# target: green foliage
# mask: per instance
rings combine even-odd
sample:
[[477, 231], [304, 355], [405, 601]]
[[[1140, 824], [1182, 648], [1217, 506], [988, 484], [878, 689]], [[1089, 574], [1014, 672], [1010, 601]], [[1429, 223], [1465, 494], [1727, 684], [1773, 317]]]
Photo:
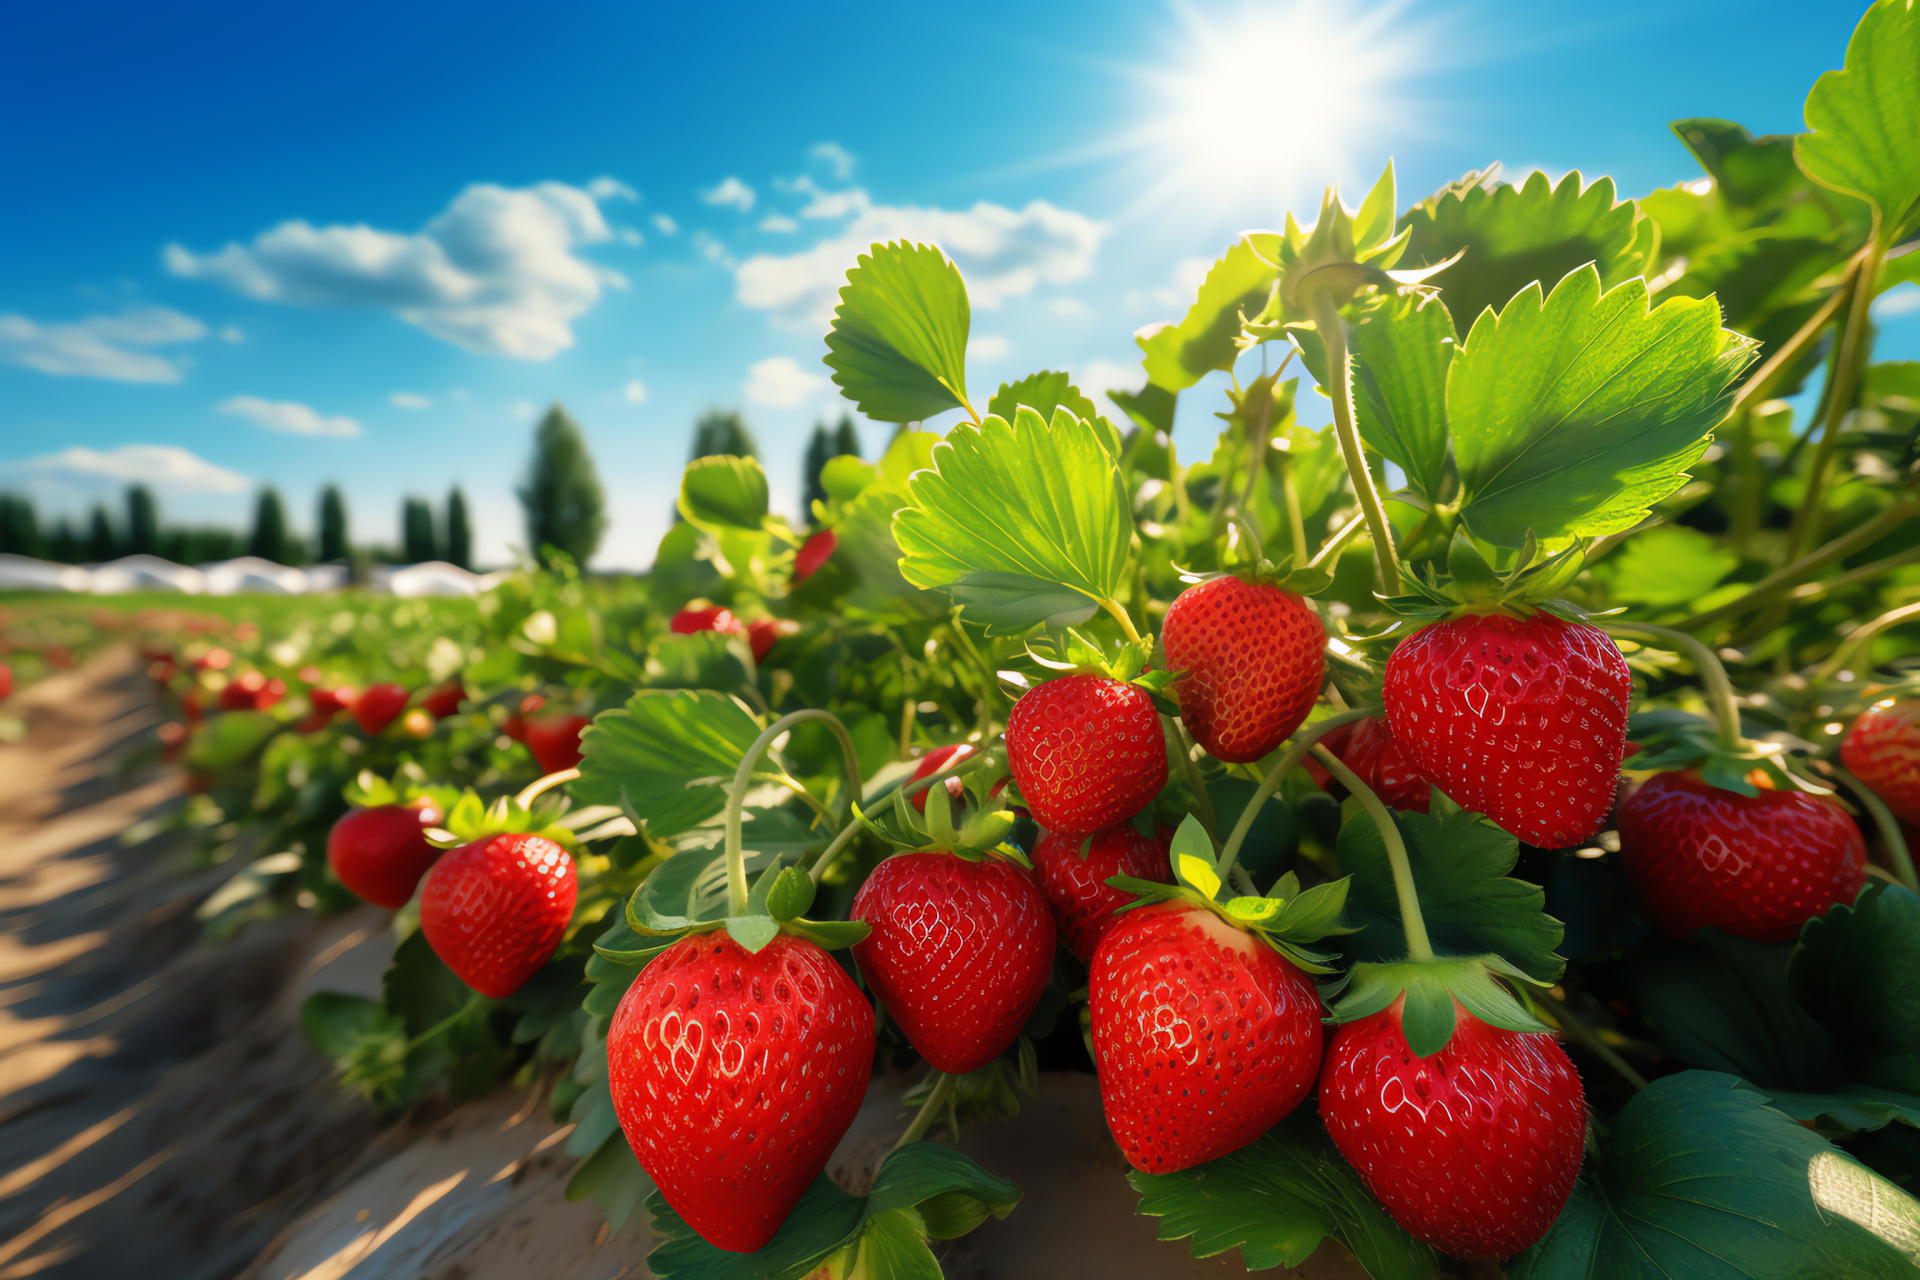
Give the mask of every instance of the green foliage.
[[1044, 371], [1010, 383], [1003, 383], [989, 402], [988, 413], [1009, 421], [1013, 420], [1019, 406], [1025, 405], [1050, 422], [1056, 408], [1063, 407], [1075, 416], [1093, 422], [1098, 416], [1094, 403], [1072, 385], [1068, 374], [1057, 371]]
[[817, 424], [810, 438], [803, 464], [807, 487], [804, 497], [806, 512], [811, 513], [816, 503], [824, 505], [829, 498], [821, 476], [827, 465], [836, 458], [849, 456], [858, 459], [860, 452], [859, 438], [850, 415], [843, 414], [837, 427], [830, 431], [825, 422]]
[[417, 563], [439, 559], [431, 507], [425, 499], [409, 496], [403, 500], [402, 523], [402, 558], [405, 563]]
[[719, 813], [725, 804], [725, 788], [761, 728], [734, 698], [711, 691], [641, 690], [621, 710], [602, 714], [582, 737], [582, 777], [570, 790], [583, 803], [618, 805], [630, 812], [656, 840], [676, 835]]
[[1920, 214], [1920, 13], [1909, 0], [1874, 0], [1848, 43], [1844, 69], [1822, 74], [1806, 98], [1805, 117], [1809, 132], [1796, 140], [1795, 155], [1804, 171], [1822, 185], [1867, 202], [1874, 210], [1881, 245], [1898, 243]]
[[1682, 605], [1706, 595], [1738, 566], [1738, 557], [1698, 531], [1684, 526], [1670, 525], [1645, 530], [1593, 571], [1606, 584], [1611, 598], [1621, 602], [1663, 607]]
[[1836, 1053], [1855, 1080], [1870, 1086], [1920, 1095], [1920, 899], [1906, 889], [1872, 882], [1852, 906], [1840, 905], [1806, 925], [1788, 968], [1793, 996], [1833, 1035]]
[[443, 551], [445, 560], [461, 568], [472, 569], [472, 532], [467, 502], [462, 489], [456, 484], [449, 493], [446, 511], [446, 539]]
[[[247, 554], [281, 564], [293, 564], [297, 558], [296, 543], [289, 529], [283, 503], [276, 488], [269, 486], [262, 489], [257, 500], [253, 529]], [[96, 547], [104, 522], [104, 513], [97, 513], [102, 517], [95, 522]]]
[[9, 493], [0, 493], [0, 553], [37, 557], [44, 555], [47, 551], [39, 530], [36, 510], [30, 499]]
[[1233, 365], [1244, 319], [1259, 315], [1277, 278], [1278, 237], [1269, 234], [1249, 235], [1236, 242], [1209, 270], [1194, 302], [1181, 322], [1144, 329], [1135, 339], [1145, 354], [1144, 362], [1150, 385], [1175, 393], [1196, 384], [1206, 373]]
[[689, 455], [689, 461], [720, 455], [755, 457], [758, 453], [757, 442], [738, 411], [712, 409], [703, 414], [696, 422]]
[[323, 488], [319, 502], [317, 528], [318, 532], [316, 558], [322, 563], [345, 562], [351, 554], [345, 498], [337, 484], [329, 483]]
[[691, 462], [683, 474], [679, 510], [682, 517], [703, 528], [723, 527], [758, 531], [768, 512], [768, 488], [766, 475], [753, 457], [709, 456]]
[[874, 245], [849, 274], [826, 341], [832, 380], [866, 417], [883, 422], [917, 422], [966, 403], [965, 353], [970, 324], [970, 311], [965, 286], [956, 267], [935, 247], [900, 242]]
[[525, 514], [529, 550], [545, 559], [549, 547], [565, 553], [575, 565], [584, 567], [597, 549], [606, 525], [604, 493], [580, 428], [561, 405], [551, 407], [536, 428], [533, 458], [525, 482], [518, 492]]
[[127, 489], [128, 526], [127, 549], [129, 554], [158, 554], [160, 540], [157, 504], [151, 490], [146, 485], [132, 485]]

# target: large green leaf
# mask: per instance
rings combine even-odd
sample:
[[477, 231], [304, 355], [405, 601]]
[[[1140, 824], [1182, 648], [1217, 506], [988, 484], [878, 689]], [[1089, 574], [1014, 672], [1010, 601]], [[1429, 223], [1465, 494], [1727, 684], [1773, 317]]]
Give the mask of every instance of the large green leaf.
[[1402, 468], [1412, 490], [1431, 501], [1438, 501], [1448, 446], [1447, 375], [1456, 348], [1454, 326], [1446, 308], [1429, 297], [1407, 296], [1390, 299], [1363, 314], [1351, 331], [1351, 347], [1355, 363], [1353, 383], [1357, 424], [1366, 443]]
[[1878, 212], [1881, 244], [1897, 243], [1920, 212], [1920, 8], [1911, 0], [1876, 0], [1859, 22], [1849, 42], [1843, 70], [1826, 72], [1816, 81], [1805, 103], [1805, 120], [1810, 132], [1796, 139], [1796, 155], [1806, 174], [1829, 188], [1865, 200]]
[[1847, 1064], [1849, 1077], [1863, 1084], [1909, 1093], [1920, 1093], [1920, 898], [1898, 886], [1872, 881], [1852, 906], [1838, 906], [1806, 925], [1787, 969], [1793, 996], [1834, 1035], [1837, 1058]]
[[1633, 535], [1620, 550], [1593, 569], [1594, 577], [1606, 586], [1610, 601], [1674, 607], [1695, 600], [1717, 586], [1739, 563], [1739, 557], [1699, 531], [1683, 525], [1661, 525]]
[[1059, 371], [1043, 371], [1009, 383], [1002, 383], [989, 402], [988, 412], [1011, 422], [1020, 404], [1033, 409], [1044, 419], [1051, 419], [1054, 409], [1063, 406], [1076, 416], [1091, 421], [1098, 415], [1095, 404], [1072, 385], [1069, 374]]
[[571, 795], [584, 804], [623, 804], [646, 823], [648, 832], [657, 839], [683, 832], [721, 811], [735, 770], [761, 728], [736, 700], [714, 691], [656, 690], [639, 691], [621, 710], [602, 713], [582, 736], [581, 778], [567, 785]]
[[1657, 1080], [1634, 1096], [1612, 1124], [1596, 1171], [1585, 1178], [1545, 1239], [1507, 1264], [1509, 1280], [1670, 1280], [1750, 1280], [1755, 1277], [1890, 1277], [1911, 1275], [1920, 1255], [1920, 1202], [1799, 1125], [1725, 1074], [1691, 1071]]
[[1556, 186], [1537, 170], [1521, 186], [1501, 185], [1491, 188], [1471, 180], [1449, 187], [1412, 208], [1400, 222], [1413, 233], [1400, 266], [1410, 268], [1437, 264], [1464, 250], [1462, 259], [1433, 278], [1459, 332], [1468, 330], [1486, 308], [1501, 309], [1531, 283], [1550, 289], [1575, 269], [1592, 262], [1608, 289], [1644, 272], [1648, 264], [1654, 230], [1630, 202], [1617, 203], [1613, 180], [1603, 177], [1583, 189], [1579, 172], [1569, 173]]
[[1769, 944], [1739, 938], [1704, 928], [1686, 942], [1661, 941], [1637, 953], [1621, 970], [1633, 1005], [1669, 1055], [1687, 1066], [1735, 1074], [1761, 1088], [1821, 1092], [1836, 1083], [1831, 1038], [1794, 1000], [1787, 984], [1786, 960], [1791, 944]]
[[971, 320], [965, 285], [957, 269], [936, 247], [895, 242], [874, 245], [850, 273], [826, 341], [830, 353], [824, 358], [834, 381], [868, 418], [890, 422], [920, 421], [965, 403], [965, 353]]
[[917, 473], [907, 483], [910, 503], [894, 516], [893, 533], [903, 555], [899, 569], [907, 581], [920, 588], [946, 588], [971, 615], [1001, 630], [1020, 630], [1050, 618], [1085, 617], [1103, 601], [1118, 597], [1124, 584], [1133, 527], [1118, 467], [1098, 427], [1058, 407], [1050, 423], [1023, 405], [1012, 422], [991, 415], [978, 425], [961, 423], [933, 453], [934, 469]]
[[1208, 1258], [1238, 1246], [1246, 1270], [1300, 1266], [1329, 1235], [1349, 1247], [1374, 1280], [1427, 1280], [1435, 1265], [1434, 1253], [1396, 1224], [1364, 1188], [1354, 1170], [1338, 1154], [1310, 1106], [1302, 1106], [1259, 1140], [1226, 1156], [1176, 1173], [1155, 1175], [1130, 1170], [1127, 1178], [1142, 1197], [1137, 1213], [1160, 1218], [1159, 1240], [1187, 1239], [1194, 1257]]
[[1143, 362], [1151, 384], [1173, 393], [1191, 386], [1208, 372], [1231, 367], [1237, 354], [1243, 311], [1249, 318], [1260, 313], [1278, 276], [1279, 237], [1266, 233], [1252, 233], [1236, 242], [1210, 269], [1185, 317], [1179, 323], [1148, 327], [1135, 336], [1145, 355]]
[[768, 484], [766, 476], [757, 459], [750, 457], [716, 456], [693, 460], [683, 473], [678, 509], [688, 521], [700, 527], [760, 530], [768, 511]]
[[1497, 545], [1521, 547], [1530, 532], [1541, 539], [1604, 535], [1631, 528], [1656, 503], [1681, 487], [1727, 409], [1732, 382], [1751, 357], [1753, 342], [1722, 328], [1714, 300], [1675, 299], [1649, 311], [1646, 284], [1636, 279], [1602, 294], [1600, 275], [1587, 267], [1568, 276], [1545, 298], [1531, 286], [1497, 315], [1483, 314], [1454, 360], [1447, 382], [1448, 412], [1463, 492], [1461, 516], [1475, 536]]
[[[1544, 913], [1544, 889], [1508, 876], [1518, 858], [1518, 841], [1480, 814], [1466, 812], [1436, 790], [1431, 814], [1397, 813], [1393, 816], [1404, 840], [1430, 939], [1439, 953], [1468, 956], [1497, 953], [1524, 972], [1543, 980], [1557, 980], [1566, 963], [1555, 951], [1563, 936], [1562, 924]], [[1342, 870], [1352, 876], [1344, 922], [1360, 932], [1329, 940], [1355, 960], [1379, 962], [1403, 959], [1406, 954], [1403, 927], [1386, 848], [1377, 825], [1360, 811], [1342, 825], [1336, 849]]]

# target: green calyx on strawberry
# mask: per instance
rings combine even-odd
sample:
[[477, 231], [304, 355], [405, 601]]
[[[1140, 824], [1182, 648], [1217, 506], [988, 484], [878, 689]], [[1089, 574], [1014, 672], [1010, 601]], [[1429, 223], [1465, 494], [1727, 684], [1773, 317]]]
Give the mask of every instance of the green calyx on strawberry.
[[1777, 744], [1753, 742], [1742, 737], [1731, 741], [1710, 721], [1684, 710], [1661, 708], [1635, 716], [1628, 731], [1641, 750], [1627, 760], [1625, 771], [1636, 777], [1683, 769], [1696, 769], [1710, 785], [1753, 799], [1762, 791], [1751, 778], [1756, 770], [1765, 775], [1771, 790], [1804, 791], [1819, 795], [1832, 794], [1825, 788], [1817, 787], [1787, 770], [1782, 763], [1784, 748]]
[[1108, 884], [1136, 895], [1136, 900], [1116, 912], [1116, 916], [1151, 904], [1175, 902], [1206, 909], [1234, 928], [1252, 935], [1305, 971], [1324, 974], [1335, 972], [1332, 956], [1309, 945], [1331, 935], [1354, 932], [1340, 924], [1350, 880], [1344, 878], [1303, 889], [1292, 871], [1281, 877], [1269, 896], [1228, 895], [1215, 869], [1211, 843], [1197, 819], [1189, 814], [1174, 835], [1169, 854], [1176, 882], [1167, 884], [1122, 875], [1110, 877]]
[[1429, 564], [1405, 576], [1408, 594], [1380, 599], [1386, 606], [1405, 617], [1424, 622], [1472, 615], [1502, 614], [1524, 620], [1541, 610], [1570, 621], [1584, 621], [1588, 615], [1579, 607], [1556, 597], [1577, 577], [1585, 563], [1586, 544], [1583, 540], [1545, 557], [1530, 533], [1519, 550], [1492, 548], [1492, 556], [1462, 528], [1456, 527], [1448, 549], [1447, 571], [1442, 575]]
[[[1029, 869], [1031, 865], [1025, 854], [1008, 840], [1017, 818], [994, 790], [1008, 773], [1001, 753], [982, 755], [970, 752], [956, 761], [949, 759], [950, 768], [936, 768], [913, 782], [932, 785], [916, 786], [910, 799], [907, 786], [895, 790], [889, 800], [868, 811], [854, 803], [853, 814], [865, 828], [900, 852], [949, 852], [972, 860], [995, 856]], [[964, 788], [960, 802], [961, 821], [955, 825], [955, 799], [942, 779], [958, 779]]]
[[1037, 680], [1015, 671], [997, 672], [1004, 691], [1018, 699], [1052, 681], [1079, 675], [1097, 676], [1144, 690], [1152, 699], [1158, 712], [1168, 715], [1179, 715], [1178, 706], [1165, 691], [1178, 674], [1172, 671], [1147, 669], [1155, 651], [1152, 636], [1120, 644], [1110, 656], [1098, 643], [1075, 628], [1062, 628], [1034, 638], [1025, 646], [1028, 659], [1049, 673]]
[[1409, 1049], [1418, 1057], [1430, 1057], [1445, 1048], [1456, 1030], [1456, 1006], [1488, 1025], [1523, 1033], [1550, 1032], [1554, 1029], [1534, 1017], [1500, 980], [1546, 986], [1496, 954], [1466, 957], [1439, 957], [1390, 963], [1361, 963], [1354, 966], [1333, 1009], [1333, 1019], [1341, 1025], [1367, 1018], [1405, 999], [1400, 1019]]
[[573, 831], [561, 822], [564, 805], [535, 804], [541, 792], [537, 784], [515, 797], [498, 797], [489, 805], [470, 788], [442, 807], [444, 817], [440, 826], [428, 829], [426, 835], [429, 842], [439, 848], [450, 849], [499, 835], [534, 835], [550, 840], [572, 853], [579, 845]]
[[684, 937], [723, 930], [749, 954], [757, 954], [777, 937], [787, 935], [806, 939], [828, 950], [852, 945], [867, 936], [868, 928], [860, 922], [810, 920], [803, 916], [814, 900], [816, 886], [806, 870], [788, 863], [782, 853], [753, 881], [742, 913], [726, 914], [724, 861], [688, 851], [675, 855], [654, 871], [633, 895], [624, 910], [627, 926], [648, 941], [644, 947], [609, 949], [596, 944], [595, 950], [610, 962], [626, 965], [644, 964]]

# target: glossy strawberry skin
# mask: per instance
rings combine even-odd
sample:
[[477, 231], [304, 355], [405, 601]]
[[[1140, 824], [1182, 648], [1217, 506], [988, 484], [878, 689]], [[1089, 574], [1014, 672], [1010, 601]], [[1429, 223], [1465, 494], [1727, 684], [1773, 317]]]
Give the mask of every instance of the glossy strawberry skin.
[[1047, 900], [1029, 871], [999, 858], [971, 860], [941, 851], [889, 856], [868, 877], [853, 900], [850, 917], [867, 923], [873, 932], [851, 950], [865, 980], [914, 1047], [935, 1070], [961, 1075], [986, 1065], [1012, 1045], [1038, 1003], [1051, 974], [1056, 935]]
[[[1429, 813], [1432, 786], [1404, 746], [1394, 737], [1386, 719], [1376, 717], [1345, 724], [1327, 733], [1320, 741], [1358, 776], [1390, 809]], [[1325, 787], [1331, 779], [1330, 773], [1310, 756], [1305, 765], [1318, 784]]]
[[1034, 819], [1047, 831], [1084, 836], [1129, 818], [1152, 801], [1166, 781], [1168, 767], [1164, 735], [1151, 697], [1141, 688], [1091, 673], [1051, 680], [1025, 693], [1011, 711], [1005, 735], [1011, 772]]
[[796, 584], [803, 582], [823, 566], [837, 547], [837, 536], [831, 529], [819, 531], [810, 536], [796, 553], [792, 571], [792, 581]]
[[1802, 792], [1763, 790], [1753, 798], [1710, 785], [1694, 770], [1661, 773], [1637, 787], [1620, 807], [1619, 826], [1622, 864], [1657, 920], [1670, 935], [1683, 938], [1704, 925], [1757, 941], [1782, 941], [1795, 937], [1807, 919], [1824, 914], [1833, 904], [1853, 901], [1866, 881], [1866, 853], [1861, 832], [1849, 815], [1831, 800]]
[[1886, 699], [1875, 703], [1857, 717], [1842, 743], [1840, 757], [1846, 768], [1883, 800], [1900, 820], [1911, 823], [1920, 822], [1920, 700]]
[[582, 758], [580, 735], [591, 722], [588, 717], [576, 714], [554, 714], [527, 721], [524, 733], [524, 741], [544, 775], [575, 768]]
[[1467, 616], [1426, 626], [1401, 643], [1388, 662], [1384, 685], [1385, 709], [1393, 737], [1405, 746], [1417, 767], [1464, 809], [1484, 814], [1522, 841], [1550, 849], [1575, 845], [1599, 832], [1612, 806], [1631, 699], [1631, 679], [1623, 657], [1603, 631], [1539, 612], [1524, 621], [1501, 615]]
[[1407, 1047], [1398, 1005], [1338, 1028], [1320, 1075], [1319, 1113], [1336, 1146], [1395, 1220], [1412, 1235], [1463, 1259], [1501, 1258], [1520, 1252], [1545, 1235], [1571, 1194], [1583, 1154], [1586, 1117], [1582, 1080], [1550, 1034], [1513, 1032], [1485, 1024], [1456, 1006], [1456, 1031], [1444, 1049], [1420, 1059]]
[[1236, 763], [1255, 761], [1268, 754], [1301, 725], [1318, 695], [1324, 675], [1325, 630], [1317, 615], [1295, 594], [1271, 585], [1253, 584], [1227, 575], [1190, 587], [1169, 605], [1161, 634], [1166, 669], [1183, 673], [1174, 686], [1186, 726], [1199, 744], [1218, 760]]
[[[1141, 835], [1131, 823], [1122, 823], [1085, 838], [1043, 833], [1032, 856], [1036, 875], [1051, 905], [1061, 941], [1081, 961], [1091, 960], [1101, 940], [1119, 919], [1115, 913], [1135, 901], [1135, 895], [1107, 884], [1109, 878], [1118, 875], [1162, 883], [1172, 883], [1169, 855], [1170, 831], [1162, 826], [1152, 838]], [[1080, 855], [1082, 843], [1089, 844], [1085, 856]]]
[[544, 837], [511, 833], [476, 841], [447, 854], [431, 870], [422, 896], [421, 926], [433, 950], [469, 987], [490, 998], [503, 999], [513, 994], [552, 957], [569, 923], [578, 894], [575, 864], [563, 848]]
[[1136, 909], [1121, 917], [1102, 939], [1091, 966], [1090, 985], [1093, 1048], [1105, 1115], [1122, 1152], [1137, 1170], [1167, 1174], [1217, 1158], [1252, 1142], [1293, 1110], [1312, 1090], [1322, 1050], [1321, 1006], [1316, 989], [1304, 973], [1268, 946], [1203, 909], [1171, 903]]
[[[972, 745], [961, 743], [935, 748], [924, 755], [907, 781], [908, 785], [930, 776], [953, 762], [963, 761], [975, 753]], [[960, 801], [964, 794], [964, 785], [959, 778], [948, 778], [945, 785], [951, 800]], [[909, 802], [917, 811], [924, 813], [926, 804], [926, 788], [912, 795]]]
[[352, 716], [363, 732], [371, 736], [379, 734], [399, 716], [405, 708], [409, 693], [398, 684], [382, 683], [369, 686], [355, 698], [350, 709]]
[[421, 802], [411, 805], [384, 805], [352, 810], [335, 822], [327, 838], [327, 862], [343, 885], [366, 901], [392, 910], [404, 906], [411, 898], [421, 879], [443, 852], [426, 841], [425, 829], [437, 825], [443, 817], [431, 803]]
[[640, 1163], [676, 1212], [707, 1242], [721, 1249], [747, 1253], [765, 1246], [821, 1170], [858, 1112], [870, 1075], [875, 1045], [874, 1011], [835, 960], [811, 942], [783, 935], [751, 954], [720, 930], [685, 937], [646, 965], [622, 999], [607, 1036], [609, 1087], [623, 1131]]

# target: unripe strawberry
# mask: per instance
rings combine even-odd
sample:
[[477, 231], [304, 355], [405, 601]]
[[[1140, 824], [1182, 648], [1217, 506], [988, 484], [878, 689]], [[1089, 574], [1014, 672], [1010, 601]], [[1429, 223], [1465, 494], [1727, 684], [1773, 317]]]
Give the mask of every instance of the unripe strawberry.
[[1116, 913], [1136, 900], [1134, 895], [1106, 883], [1116, 874], [1159, 883], [1173, 883], [1169, 859], [1170, 831], [1161, 826], [1153, 837], [1142, 836], [1129, 821], [1086, 837], [1074, 837], [1045, 833], [1039, 838], [1033, 857], [1037, 877], [1053, 909], [1061, 940], [1079, 960], [1091, 960], [1101, 939], [1117, 921]]
[[571, 857], [554, 841], [530, 834], [501, 834], [465, 845], [441, 858], [429, 874], [421, 902], [421, 927], [432, 949], [470, 988], [499, 1000], [512, 995], [551, 958], [568, 926], [577, 897], [577, 873]]
[[1211, 579], [1187, 589], [1169, 606], [1161, 633], [1166, 669], [1182, 673], [1174, 685], [1186, 726], [1196, 741], [1218, 760], [1239, 763], [1261, 759], [1300, 727], [1318, 695], [1324, 674], [1325, 630], [1317, 615], [1295, 594], [1276, 586], [1252, 583], [1230, 575]]
[[1093, 674], [1079, 674], [1049, 681], [1025, 693], [1011, 711], [1005, 735], [1009, 765], [1033, 818], [1046, 830], [1068, 835], [1086, 835], [1128, 819], [1152, 801], [1166, 781], [1168, 767], [1164, 734], [1150, 694], [1140, 687]]

